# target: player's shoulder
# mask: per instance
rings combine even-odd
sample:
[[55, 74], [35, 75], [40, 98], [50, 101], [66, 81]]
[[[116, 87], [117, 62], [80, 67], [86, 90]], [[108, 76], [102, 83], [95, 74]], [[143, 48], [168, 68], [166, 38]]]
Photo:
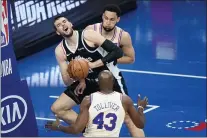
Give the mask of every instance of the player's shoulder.
[[93, 24], [86, 26], [85, 30], [90, 29], [94, 29], [94, 24]]
[[83, 38], [89, 41], [94, 42], [98, 40], [100, 39], [98, 39], [101, 35], [100, 34], [92, 29], [84, 29], [83, 34]]
[[[120, 96], [121, 101], [123, 102], [124, 100], [124, 102], [130, 100], [128, 98], [130, 97], [125, 94], [121, 93], [117, 91], [112, 92], [114, 93], [118, 96]], [[117, 97], [117, 98], [118, 98], [119, 97]]]
[[87, 106], [87, 107], [91, 105], [91, 101], [90, 96], [85, 96], [81, 103], [81, 106]]
[[55, 52], [59, 52], [58, 53], [62, 51], [63, 43], [63, 39], [60, 43], [59, 41], [59, 44], [57, 46], [56, 45]]
[[93, 30], [102, 23], [95, 23], [93, 24], [88, 25], [85, 29], [93, 29]]
[[124, 94], [122, 94], [122, 103], [126, 105], [132, 104], [132, 100], [131, 99], [128, 95]]
[[122, 30], [122, 37], [130, 37], [130, 33], [127, 31], [123, 29]]
[[129, 32], [122, 28], [117, 25], [116, 24], [116, 28], [122, 32], [122, 36], [124, 34], [125, 35], [129, 35]]
[[63, 43], [64, 40], [63, 40], [56, 46], [55, 51], [56, 58], [57, 57], [61, 59], [64, 59], [65, 61], [66, 55], [65, 57], [66, 54], [64, 50]]
[[130, 33], [124, 30], [122, 30], [121, 39], [121, 43], [126, 41], [131, 40], [131, 36]]
[[100, 22], [99, 22], [92, 24], [88, 25], [88, 26], [101, 25], [103, 23]]

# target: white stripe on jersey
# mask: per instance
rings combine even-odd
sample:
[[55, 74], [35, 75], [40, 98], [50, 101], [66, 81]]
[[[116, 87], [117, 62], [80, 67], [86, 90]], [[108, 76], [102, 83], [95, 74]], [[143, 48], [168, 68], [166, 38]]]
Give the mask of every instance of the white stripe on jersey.
[[[123, 94], [125, 94], [121, 80], [122, 77], [119, 75], [120, 71], [118, 67], [116, 66], [118, 65], [114, 65], [114, 62], [110, 62], [112, 63], [108, 63], [107, 66], [109, 70], [109, 72], [110, 70], [117, 81], [120, 87]], [[104, 57], [109, 53], [102, 48], [103, 47], [98, 47], [97, 50], [100, 54]]]
[[84, 39], [84, 31], [86, 30], [83, 30], [81, 36], [82, 34], [81, 40], [83, 45], [88, 52], [92, 53], [96, 52], [96, 49], [92, 51], [90, 50], [86, 47], [83, 39]]

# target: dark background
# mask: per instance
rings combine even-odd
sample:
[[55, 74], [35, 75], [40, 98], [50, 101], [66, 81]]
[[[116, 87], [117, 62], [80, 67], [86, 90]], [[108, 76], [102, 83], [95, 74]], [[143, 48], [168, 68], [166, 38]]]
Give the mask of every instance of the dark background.
[[[136, 0], [88, 0], [83, 3], [83, 1], [79, 0], [70, 1], [64, 0], [57, 1], [53, 0], [49, 1], [42, 1], [25, 1], [24, 2], [14, 1], [11, 3], [12, 15], [12, 25], [13, 31], [12, 36], [15, 54], [17, 59], [20, 59], [42, 50], [60, 41], [61, 37], [57, 36], [53, 27], [53, 20], [55, 16], [60, 15], [66, 16], [74, 25], [74, 29], [82, 29], [88, 25], [94, 23], [101, 21], [101, 13], [105, 5], [110, 4], [115, 4], [119, 5], [122, 11], [122, 14], [124, 14], [136, 8], [137, 8]], [[74, 7], [61, 13], [57, 13], [57, 14], [51, 17], [48, 12], [48, 8], [47, 6], [52, 3], [55, 5], [56, 11], [58, 6], [62, 3], [68, 4], [75, 5]], [[38, 10], [38, 6], [44, 6], [46, 13], [47, 19], [45, 20], [38, 21], [37, 15], [35, 14]], [[28, 21], [29, 14], [34, 17], [32, 21]], [[23, 12], [25, 15], [24, 20], [19, 18], [20, 16], [23, 18]], [[25, 12], [19, 10], [21, 9], [25, 9]], [[35, 12], [31, 13], [33, 9]]]

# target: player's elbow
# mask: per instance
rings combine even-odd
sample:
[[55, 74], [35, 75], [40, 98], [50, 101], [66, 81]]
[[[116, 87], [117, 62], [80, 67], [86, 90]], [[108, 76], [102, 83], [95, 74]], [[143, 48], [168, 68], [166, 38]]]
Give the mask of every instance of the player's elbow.
[[62, 76], [63, 84], [64, 82], [65, 86], [69, 86], [73, 83], [73, 79], [72, 79], [67, 76]]
[[63, 82], [65, 86], [69, 86], [70, 84], [68, 80], [64, 79], [63, 78]]
[[143, 129], [145, 126], [145, 118], [143, 118], [137, 122], [136, 121], [136, 125], [135, 123], [136, 127], [141, 128], [139, 129]]
[[139, 128], [142, 129], [143, 129], [145, 125], [143, 124], [145, 123], [141, 124], [140, 124]]
[[143, 129], [145, 125], [144, 124], [143, 122], [139, 122], [141, 123], [137, 123], [135, 124], [137, 128]]
[[131, 64], [135, 62], [135, 58], [134, 57], [130, 57], [129, 60], [129, 64]]
[[81, 129], [80, 129], [76, 127], [74, 127], [73, 135], [74, 134], [78, 134], [82, 132]]
[[75, 130], [73, 134], [78, 134], [82, 132], [80, 132], [76, 130], [76, 132]]

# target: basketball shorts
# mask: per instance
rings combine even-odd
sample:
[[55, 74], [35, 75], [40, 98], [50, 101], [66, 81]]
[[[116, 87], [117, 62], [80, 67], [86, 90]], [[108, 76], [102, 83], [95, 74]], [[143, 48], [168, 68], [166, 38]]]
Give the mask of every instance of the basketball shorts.
[[[89, 80], [85, 79], [86, 85], [86, 87], [84, 91], [83, 90], [83, 94], [76, 95], [75, 92], [74, 92], [79, 83], [78, 81], [75, 82], [69, 86], [68, 85], [67, 89], [63, 92], [72, 99], [79, 105], [81, 103], [85, 96], [89, 96], [91, 94], [95, 92], [100, 91], [99, 86], [97, 81], [93, 80]], [[128, 91], [123, 77], [121, 73], [120, 72], [121, 79], [117, 80], [118, 79], [113, 79], [115, 80], [114, 83], [114, 91], [115, 91], [128, 95]]]
[[87, 96], [91, 94], [92, 93], [99, 91], [99, 87], [97, 82], [94, 80], [89, 80], [85, 79], [86, 84], [86, 88], [84, 89], [83, 94], [76, 95], [75, 92], [74, 92], [79, 83], [79, 81], [74, 82], [74, 83], [67, 87], [67, 89], [63, 92], [72, 99], [73, 99], [75, 103], [79, 105], [81, 103], [85, 96]]

